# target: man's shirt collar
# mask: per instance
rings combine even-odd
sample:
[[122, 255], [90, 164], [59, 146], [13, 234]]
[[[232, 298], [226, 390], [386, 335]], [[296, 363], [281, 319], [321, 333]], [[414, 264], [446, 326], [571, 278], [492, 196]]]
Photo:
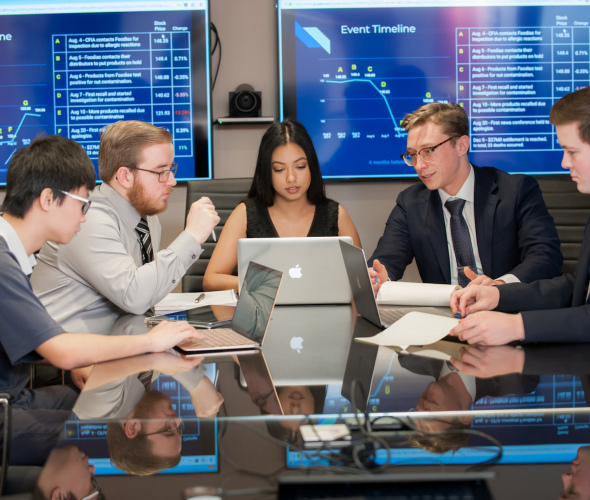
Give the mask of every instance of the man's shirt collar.
[[468, 177], [459, 191], [455, 196], [451, 196], [442, 189], [438, 189], [439, 195], [444, 206], [445, 202], [450, 198], [457, 198], [465, 200], [470, 203], [474, 203], [474, 194], [475, 176], [473, 166], [471, 165], [470, 173]]
[[15, 256], [22, 270], [26, 275], [30, 275], [36, 262], [34, 255], [27, 255], [26, 251], [15, 229], [2, 217], [0, 217], [0, 234], [5, 240], [10, 250]]

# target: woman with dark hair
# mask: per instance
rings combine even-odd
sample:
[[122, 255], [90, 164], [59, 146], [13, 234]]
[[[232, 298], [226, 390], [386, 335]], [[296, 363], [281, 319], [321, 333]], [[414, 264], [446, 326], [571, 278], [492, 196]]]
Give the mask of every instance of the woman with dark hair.
[[312, 141], [304, 126], [290, 118], [282, 122], [271, 125], [262, 138], [252, 184], [246, 200], [233, 211], [224, 227], [205, 273], [203, 286], [206, 291], [238, 289], [238, 277], [232, 275], [237, 265], [237, 241], [242, 238], [326, 236], [350, 236], [356, 246], [361, 246], [359, 236], [355, 226], [345, 209], [336, 202], [327, 198], [318, 160]]

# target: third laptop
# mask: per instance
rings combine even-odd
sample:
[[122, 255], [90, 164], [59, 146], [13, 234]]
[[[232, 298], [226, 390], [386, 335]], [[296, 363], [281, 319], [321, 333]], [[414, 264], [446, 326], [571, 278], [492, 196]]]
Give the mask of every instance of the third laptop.
[[188, 339], [178, 345], [177, 349], [184, 353], [192, 354], [210, 352], [257, 348], [261, 346], [267, 331], [271, 315], [282, 280], [282, 272], [259, 264], [254, 262], [250, 262], [233, 316], [230, 328], [221, 328], [202, 330], [196, 330], [205, 337], [201, 339]]
[[383, 307], [379, 308], [377, 304], [368, 270], [367, 263], [364, 252], [362, 249], [345, 242], [340, 242], [342, 254], [345, 266], [357, 311], [361, 316], [375, 325], [382, 327], [388, 327], [409, 312], [418, 310], [440, 315], [446, 315], [434, 307]]

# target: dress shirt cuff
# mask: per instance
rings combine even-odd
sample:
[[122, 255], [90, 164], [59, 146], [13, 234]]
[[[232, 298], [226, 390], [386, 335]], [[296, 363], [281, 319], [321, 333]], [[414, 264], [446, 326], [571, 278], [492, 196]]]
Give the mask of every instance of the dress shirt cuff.
[[203, 251], [203, 249], [197, 241], [190, 233], [183, 231], [167, 248], [175, 253], [183, 263], [187, 270], [199, 257]]
[[496, 280], [503, 280], [506, 284], [513, 283], [519, 283], [521, 282], [515, 275], [511, 274], [507, 274], [495, 279]]

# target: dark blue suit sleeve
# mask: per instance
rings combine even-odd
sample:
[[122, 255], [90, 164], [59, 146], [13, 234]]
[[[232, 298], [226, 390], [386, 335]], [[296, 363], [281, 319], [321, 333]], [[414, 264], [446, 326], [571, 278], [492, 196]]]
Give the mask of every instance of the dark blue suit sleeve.
[[407, 266], [412, 262], [414, 255], [409, 233], [407, 216], [405, 206], [403, 199], [404, 191], [397, 196], [396, 205], [392, 211], [386, 223], [384, 233], [379, 240], [377, 247], [368, 262], [369, 267], [373, 265], [373, 261], [376, 259], [386, 267], [389, 278], [394, 281], [401, 279]]
[[519, 188], [514, 215], [517, 221], [518, 235], [518, 245], [520, 252], [520, 263], [513, 268], [511, 272], [523, 283], [528, 283], [540, 279], [546, 279], [559, 276], [563, 263], [563, 259], [560, 249], [560, 241], [552, 218], [547, 209], [538, 184], [536, 180], [530, 176], [524, 176]]
[[521, 311], [525, 332], [525, 342], [590, 342], [590, 305], [571, 306], [574, 299], [574, 276], [568, 274], [549, 280], [542, 280], [529, 284], [512, 284], [499, 286], [500, 300], [497, 310], [511, 312]]

